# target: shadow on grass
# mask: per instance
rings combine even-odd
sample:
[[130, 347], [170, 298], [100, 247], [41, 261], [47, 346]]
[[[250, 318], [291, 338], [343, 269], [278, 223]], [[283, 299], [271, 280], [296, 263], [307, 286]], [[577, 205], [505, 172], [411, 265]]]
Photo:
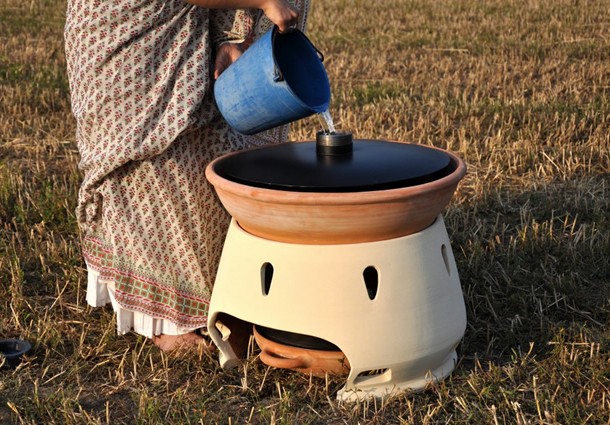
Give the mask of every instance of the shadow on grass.
[[543, 185], [537, 190], [488, 193], [486, 202], [473, 206], [470, 211], [450, 211], [447, 221], [452, 233], [452, 242], [467, 306], [468, 326], [460, 351], [463, 359], [462, 369], [472, 369], [472, 360], [491, 361], [499, 365], [512, 362], [523, 352], [543, 358], [554, 353], [556, 344], [597, 342], [607, 349], [610, 341], [607, 329], [610, 321], [610, 250], [608, 177], [599, 176]]

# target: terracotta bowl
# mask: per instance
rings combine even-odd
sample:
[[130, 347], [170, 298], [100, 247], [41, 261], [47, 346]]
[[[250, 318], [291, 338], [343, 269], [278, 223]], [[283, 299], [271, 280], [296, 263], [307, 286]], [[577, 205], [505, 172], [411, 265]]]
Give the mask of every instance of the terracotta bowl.
[[[344, 244], [392, 239], [421, 231], [430, 225], [449, 203], [459, 182], [466, 173], [466, 166], [462, 160], [450, 152], [444, 151], [455, 165], [455, 170], [448, 175], [437, 180], [419, 185], [385, 190], [334, 193], [330, 192], [304, 192], [259, 188], [235, 182], [222, 177], [214, 169], [220, 157], [206, 167], [206, 177], [215, 188], [221, 202], [230, 214], [245, 231], [266, 239], [290, 243], [315, 244]], [[241, 152], [228, 154], [236, 155]]]
[[256, 326], [253, 326], [253, 332], [255, 340], [261, 351], [260, 358], [262, 362], [269, 366], [276, 368], [281, 368], [292, 369], [305, 374], [322, 377], [328, 374], [341, 376], [349, 374], [350, 370], [350, 366], [348, 361], [342, 351], [331, 351], [308, 349], [282, 344], [271, 340], [263, 336], [257, 331]]

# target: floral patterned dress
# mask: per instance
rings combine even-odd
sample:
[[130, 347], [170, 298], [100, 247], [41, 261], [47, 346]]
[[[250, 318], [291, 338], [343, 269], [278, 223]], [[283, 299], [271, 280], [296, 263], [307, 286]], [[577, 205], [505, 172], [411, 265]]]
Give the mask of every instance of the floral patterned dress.
[[[69, 0], [65, 30], [65, 46], [74, 115], [77, 121], [77, 144], [81, 158], [79, 166], [85, 176], [79, 194], [77, 217], [81, 233], [82, 247], [89, 274], [87, 301], [97, 307], [111, 301], [116, 312], [119, 334], [132, 330], [150, 337], [161, 333], [178, 334], [206, 326], [209, 299], [229, 219], [204, 176], [204, 169], [210, 161], [228, 152], [263, 144], [286, 141], [286, 127], [251, 136], [242, 135], [231, 129], [218, 112], [212, 95], [213, 51], [222, 43], [259, 37], [272, 26], [259, 10], [204, 9], [180, 0]], [[300, 13], [300, 29], [304, 30], [308, 6], [307, 0], [296, 3]]]

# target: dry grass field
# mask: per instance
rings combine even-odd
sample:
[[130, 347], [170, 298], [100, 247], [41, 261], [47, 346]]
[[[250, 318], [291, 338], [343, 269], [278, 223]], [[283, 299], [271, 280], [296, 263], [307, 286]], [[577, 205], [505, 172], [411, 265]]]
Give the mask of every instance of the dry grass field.
[[[314, 0], [308, 34], [325, 55], [333, 93], [331, 112], [338, 128], [351, 131], [359, 138], [402, 140], [450, 149], [465, 160], [469, 169], [445, 215], [467, 305], [468, 327], [458, 350], [460, 360], [452, 377], [420, 394], [401, 394], [388, 399], [356, 404], [340, 404], [334, 399], [343, 382], [336, 379], [317, 379], [263, 366], [254, 352], [239, 370], [222, 371], [215, 358], [199, 352], [164, 355], [145, 339], [133, 335], [117, 336], [111, 309], [92, 309], [84, 302], [86, 278], [74, 215], [75, 201], [80, 179], [63, 52], [64, 0], [0, 0], [0, 338], [19, 337], [32, 341], [33, 349], [20, 367], [0, 369], [0, 423], [33, 424], [199, 423], [322, 424], [610, 424], [610, 0]], [[313, 116], [293, 126], [293, 140], [310, 140], [322, 124]]]

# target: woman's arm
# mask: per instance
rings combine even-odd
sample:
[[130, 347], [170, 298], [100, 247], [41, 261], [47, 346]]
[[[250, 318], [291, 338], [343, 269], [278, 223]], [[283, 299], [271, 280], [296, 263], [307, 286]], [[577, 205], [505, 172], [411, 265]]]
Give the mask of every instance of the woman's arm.
[[254, 8], [261, 9], [266, 16], [275, 24], [278, 26], [279, 30], [283, 32], [292, 27], [296, 26], [298, 17], [298, 10], [286, 0], [186, 0], [190, 3], [199, 6], [212, 9], [222, 8], [231, 9], [239, 9]]

